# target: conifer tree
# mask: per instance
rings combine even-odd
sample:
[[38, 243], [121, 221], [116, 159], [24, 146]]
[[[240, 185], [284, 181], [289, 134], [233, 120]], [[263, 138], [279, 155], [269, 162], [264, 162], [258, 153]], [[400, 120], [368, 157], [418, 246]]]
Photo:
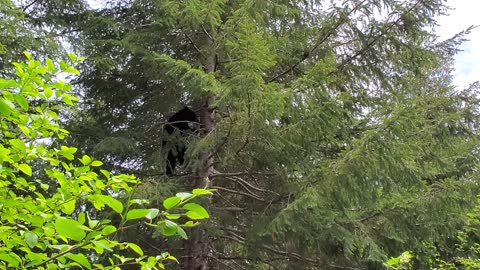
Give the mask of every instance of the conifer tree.
[[[83, 149], [109, 161], [113, 171], [132, 172], [151, 180], [149, 184], [139, 187], [137, 195], [155, 200], [167, 196], [174, 186], [209, 187], [219, 190], [208, 203], [211, 219], [194, 232], [191, 239], [182, 245], [174, 244], [184, 255], [179, 257], [181, 269], [381, 269], [383, 261], [408, 249], [423, 249], [422, 241], [434, 243], [439, 251], [448, 254], [451, 250], [449, 241], [463, 224], [466, 211], [474, 205], [477, 188], [478, 100], [474, 94], [477, 84], [460, 92], [451, 85], [451, 61], [464, 34], [440, 42], [434, 33], [435, 17], [446, 13], [446, 7], [441, 0], [358, 0], [339, 3], [327, 1], [184, 0], [124, 0], [111, 2], [103, 9], [87, 13], [69, 26], [81, 30], [70, 39], [87, 59], [77, 86], [85, 104], [70, 129]], [[197, 135], [180, 138], [188, 143], [186, 162], [170, 177], [165, 176], [165, 124], [170, 115], [186, 105], [196, 112], [201, 126]], [[138, 234], [123, 236], [140, 238], [145, 243], [144, 250], [155, 253], [167, 244], [146, 228], [138, 227]]]

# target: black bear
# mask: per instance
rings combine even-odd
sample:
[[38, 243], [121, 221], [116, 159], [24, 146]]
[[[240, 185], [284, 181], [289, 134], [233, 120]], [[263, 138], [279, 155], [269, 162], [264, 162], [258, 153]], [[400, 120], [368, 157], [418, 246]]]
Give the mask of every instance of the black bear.
[[184, 137], [194, 134], [197, 131], [198, 121], [197, 117], [194, 111], [187, 107], [186, 107], [181, 110], [177, 112], [168, 119], [166, 125], [165, 123], [164, 129], [170, 136], [170, 143], [164, 142], [163, 145], [169, 144], [168, 151], [166, 169], [166, 175], [172, 175], [175, 168], [177, 164], [182, 165], [184, 162], [184, 158], [186, 150], [185, 140]]

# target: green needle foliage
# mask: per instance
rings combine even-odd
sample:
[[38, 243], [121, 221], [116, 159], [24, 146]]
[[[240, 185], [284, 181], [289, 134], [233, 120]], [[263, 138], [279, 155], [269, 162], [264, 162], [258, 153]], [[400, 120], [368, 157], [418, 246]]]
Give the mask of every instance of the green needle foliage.
[[[460, 91], [451, 85], [452, 58], [468, 30], [448, 40], [440, 41], [435, 34], [436, 17], [445, 14], [447, 8], [441, 0], [270, 1], [248, 0], [123, 0], [108, 2], [102, 10], [64, 11], [71, 23], [66, 29], [77, 29], [68, 39], [86, 58], [75, 90], [82, 95], [81, 107], [70, 120], [71, 144], [105, 162], [106, 167], [116, 172], [136, 173], [148, 179], [139, 189], [136, 199], [161, 200], [180, 187], [198, 187], [199, 178], [218, 191], [207, 204], [211, 218], [195, 234], [195, 240], [182, 244], [163, 241], [147, 228], [139, 226], [136, 232], [121, 234], [126, 239], [140, 239], [146, 254], [154, 254], [158, 248], [168, 245], [183, 252], [180, 266], [185, 269], [381, 269], [388, 258], [409, 250], [414, 254], [425, 248], [422, 243], [431, 243], [442, 255], [451, 256], [454, 251], [451, 243], [466, 221], [466, 214], [474, 205], [478, 187], [478, 83]], [[181, 138], [188, 145], [186, 162], [172, 177], [165, 176], [166, 136], [164, 126], [168, 117], [186, 105], [198, 112], [202, 128], [195, 136]], [[419, 259], [418, 270], [428, 266], [428, 261]], [[201, 259], [194, 267], [188, 260]]]
[[[129, 265], [134, 265], [143, 269], [164, 269], [165, 262], [177, 260], [166, 252], [160, 252], [152, 256], [145, 255], [141, 247], [133, 242], [118, 241], [117, 234], [139, 222], [155, 228], [164, 236], [177, 236], [187, 239], [184, 228], [196, 226], [198, 220], [208, 218], [208, 212], [201, 206], [191, 201], [195, 198], [211, 194], [211, 190], [196, 189], [191, 193], [180, 193], [164, 201], [162, 208], [143, 208], [141, 200], [132, 199], [134, 187], [140, 183], [134, 176], [122, 174], [113, 174], [101, 168], [103, 163], [86, 155], [76, 159], [77, 148], [64, 145], [57, 147], [50, 146], [55, 139], [61, 141], [70, 133], [58, 124], [59, 112], [62, 105], [74, 105], [77, 99], [70, 94], [71, 86], [58, 78], [62, 74], [72, 73], [78, 75], [79, 71], [72, 67], [70, 63], [77, 64], [82, 60], [70, 53], [70, 62], [62, 61], [58, 65], [48, 58], [44, 64], [32, 58], [29, 53], [25, 53], [28, 63], [14, 63], [16, 78], [0, 78], [0, 198], [0, 269], [120, 269]], [[106, 218], [100, 218], [83, 210], [91, 208], [103, 213], [106, 207], [112, 210], [120, 221], [116, 223]], [[125, 203], [117, 199], [119, 195], [129, 198]]]

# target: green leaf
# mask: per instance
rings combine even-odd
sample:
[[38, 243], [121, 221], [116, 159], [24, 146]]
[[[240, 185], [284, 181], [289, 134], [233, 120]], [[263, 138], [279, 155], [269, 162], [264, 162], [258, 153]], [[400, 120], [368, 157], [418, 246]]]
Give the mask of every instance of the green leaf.
[[183, 200], [184, 200], [191, 197], [192, 195], [191, 193], [183, 192], [179, 192], [181, 193], [177, 193], [176, 196], [182, 199]]
[[69, 253], [64, 256], [78, 263], [88, 269], [92, 269], [92, 267], [90, 263], [87, 258], [83, 254], [79, 253]]
[[57, 233], [61, 236], [77, 241], [81, 241], [86, 235], [85, 231], [82, 229], [81, 224], [74, 220], [70, 219], [62, 218], [58, 218], [55, 222], [54, 226]]
[[206, 189], [201, 189], [195, 188], [197, 189], [193, 189], [192, 194], [195, 195], [211, 195], [212, 193], [212, 192]]
[[30, 166], [26, 164], [20, 164], [16, 165], [17, 168], [25, 174], [29, 176], [33, 175], [32, 174], [32, 170]]
[[20, 94], [15, 94], [14, 97], [15, 101], [19, 104], [22, 109], [27, 110], [28, 110], [29, 106], [29, 102], [28, 101], [24, 96]]
[[182, 209], [189, 210], [186, 214], [190, 219], [194, 219], [195, 220], [208, 218], [209, 216], [208, 212], [202, 206], [195, 203], [188, 203], [181, 207], [184, 208]]
[[64, 157], [69, 160], [73, 160], [74, 158], [73, 154], [76, 153], [76, 152], [78, 149], [74, 147], [71, 147], [61, 146], [60, 152], [58, 153]]
[[172, 236], [176, 234], [177, 234], [178, 229], [176, 228], [180, 227], [176, 223], [166, 219], [160, 227], [161, 229], [161, 233], [165, 236]]
[[23, 152], [27, 151], [26, 150], [26, 146], [24, 142], [25, 141], [23, 141], [19, 139], [12, 139], [10, 140], [9, 141], [9, 142], [14, 148], [19, 150]]
[[144, 254], [142, 249], [137, 245], [133, 243], [127, 243], [127, 247], [131, 249], [138, 254], [138, 255], [143, 256], [143, 254]]
[[26, 232], [24, 236], [25, 236], [25, 240], [27, 244], [30, 248], [34, 248], [37, 244], [38, 242], [38, 238], [37, 234], [36, 234], [32, 232]]
[[201, 223], [197, 222], [194, 222], [190, 220], [191, 221], [188, 221], [181, 226], [184, 227], [194, 227], [199, 225]]
[[52, 89], [49, 87], [44, 87], [44, 93], [47, 98], [48, 98], [52, 97], [53, 93]]
[[167, 219], [174, 220], [178, 219], [183, 215], [179, 214], [174, 214], [166, 213], [164, 214]]
[[187, 239], [188, 239], [186, 232], [184, 231], [182, 227], [178, 226], [177, 227], [177, 234], [181, 237], [186, 240]]
[[82, 164], [86, 166], [87, 165], [89, 165], [92, 161], [92, 159], [87, 155], [83, 155], [83, 156], [80, 160]]
[[7, 117], [11, 115], [12, 111], [12, 108], [6, 100], [2, 98], [0, 98], [0, 113]]
[[152, 209], [149, 209], [149, 212], [145, 217], [151, 220], [158, 216], [159, 212], [159, 209], [154, 208], [150, 208]]
[[71, 73], [76, 75], [80, 75], [79, 69], [78, 71], [76, 68], [70, 67], [68, 69], [67, 67], [64, 71], [64, 72]]
[[121, 214], [123, 210], [123, 205], [121, 202], [110, 196], [104, 195], [95, 195], [94, 198], [109, 206], [113, 210], [118, 213]]
[[69, 55], [70, 61], [71, 59], [74, 63], [77, 59], [77, 56], [72, 52], [70, 52]]
[[102, 234], [105, 235], [109, 235], [115, 232], [116, 231], [117, 231], [116, 227], [111, 225], [109, 225], [105, 227], [102, 230]]
[[78, 215], [77, 222], [78, 220], [79, 224], [84, 224], [86, 220], [86, 216], [85, 212], [80, 212]]
[[62, 212], [68, 215], [72, 214], [74, 212], [76, 205], [76, 200], [74, 199], [72, 199], [62, 204]]
[[32, 57], [30, 53], [26, 51], [23, 52], [23, 53], [26, 57], [28, 60], [32, 60]]
[[58, 120], [58, 116], [57, 113], [51, 110], [50, 110], [48, 111], [47, 112], [47, 113], [52, 119], [57, 120]]
[[55, 66], [52, 60], [53, 59], [47, 58], [46, 61], [46, 65], [50, 72], [55, 72]]
[[21, 262], [21, 260], [18, 260], [17, 257], [19, 256], [12, 256], [13, 254], [0, 253], [0, 260], [4, 261], [15, 267], [18, 267]]
[[7, 79], [0, 79], [0, 89], [12, 88], [16, 88], [18, 86], [16, 81], [15, 80]]
[[104, 164], [103, 163], [103, 162], [96, 160], [94, 161], [90, 164], [90, 165], [94, 167], [98, 167]]
[[179, 204], [180, 203], [182, 199], [179, 197], [171, 197], [164, 200], [163, 205], [167, 210], [172, 208]]
[[128, 212], [126, 215], [126, 221], [131, 220], [144, 218], [146, 216], [150, 213], [150, 209], [133, 209], [129, 211]]

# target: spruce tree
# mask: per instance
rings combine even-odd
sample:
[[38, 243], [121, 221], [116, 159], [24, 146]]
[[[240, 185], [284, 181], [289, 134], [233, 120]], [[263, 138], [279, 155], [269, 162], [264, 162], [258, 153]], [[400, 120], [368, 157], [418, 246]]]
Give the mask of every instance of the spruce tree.
[[[191, 239], [183, 244], [165, 242], [147, 228], [139, 227], [137, 232], [121, 237], [135, 237], [145, 243], [144, 250], [154, 254], [169, 244], [178, 248], [180, 267], [186, 269], [380, 269], [383, 261], [408, 249], [421, 250], [423, 241], [434, 243], [439, 251], [448, 254], [451, 250], [450, 241], [465, 221], [465, 212], [474, 205], [477, 192], [478, 101], [474, 93], [478, 85], [460, 91], [451, 85], [451, 61], [464, 34], [440, 42], [434, 33], [436, 16], [444, 14], [448, 8], [439, 0], [393, 1], [372, 0], [336, 2], [324, 1], [123, 0], [114, 2], [72, 23], [81, 31], [71, 37], [71, 41], [87, 59], [76, 88], [83, 96], [83, 108], [71, 124], [76, 142], [87, 152], [95, 152], [98, 158], [107, 159], [114, 171], [134, 173], [150, 181], [137, 189], [137, 196], [155, 201], [169, 195], [178, 186], [216, 188], [217, 192], [208, 203], [211, 219], [193, 232]], [[196, 135], [180, 138], [188, 143], [186, 163], [171, 177], [165, 177], [166, 137], [164, 126], [169, 116], [186, 106], [197, 112], [201, 128]]]

